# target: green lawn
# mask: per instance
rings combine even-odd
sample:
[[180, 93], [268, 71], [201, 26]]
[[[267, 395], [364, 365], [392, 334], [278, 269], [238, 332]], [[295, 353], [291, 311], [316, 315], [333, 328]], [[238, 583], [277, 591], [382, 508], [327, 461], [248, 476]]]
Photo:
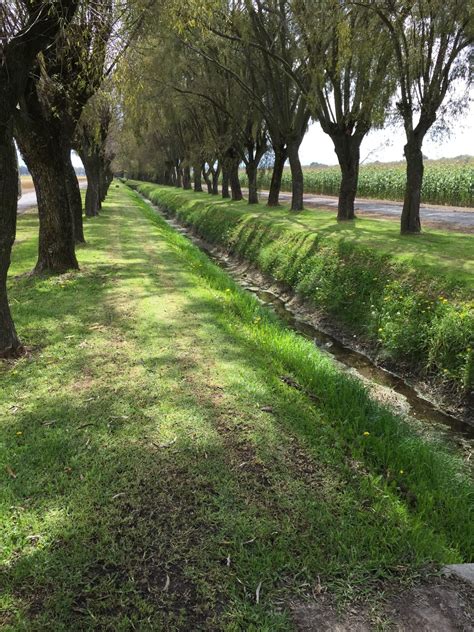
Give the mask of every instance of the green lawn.
[[[338, 372], [311, 344], [285, 329], [192, 245], [172, 230], [129, 190], [113, 185], [101, 216], [86, 223], [87, 245], [78, 250], [81, 270], [48, 279], [24, 275], [11, 280], [11, 302], [19, 332], [32, 351], [25, 359], [0, 366], [0, 545], [0, 626], [5, 630], [227, 630], [292, 630], [288, 612], [289, 599], [306, 600], [319, 584], [340, 599], [366, 598], [375, 611], [384, 582], [410, 582], [427, 566], [466, 560], [473, 548], [472, 491], [462, 464], [443, 447], [425, 442], [397, 417], [370, 401], [362, 385]], [[35, 262], [37, 219], [32, 213], [19, 217], [18, 241], [13, 254], [13, 276], [29, 271]]]

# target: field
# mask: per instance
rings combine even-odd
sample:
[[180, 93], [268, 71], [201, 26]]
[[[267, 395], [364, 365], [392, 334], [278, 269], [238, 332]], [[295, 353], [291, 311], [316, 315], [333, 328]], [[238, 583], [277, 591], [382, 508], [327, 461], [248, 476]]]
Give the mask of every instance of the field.
[[[34, 191], [34, 186], [32, 178], [30, 175], [22, 175], [21, 178], [22, 194], [30, 193]], [[85, 176], [78, 176], [78, 180], [80, 184], [87, 182]]]
[[[403, 590], [445, 563], [466, 561], [472, 551], [471, 487], [464, 465], [440, 443], [434, 444], [416, 435], [404, 421], [369, 399], [363, 385], [337, 370], [311, 343], [289, 331], [195, 247], [173, 230], [133, 193], [114, 186], [100, 217], [86, 223], [87, 245], [77, 250], [82, 270], [55, 277], [36, 277], [25, 274], [34, 265], [37, 246], [37, 216], [27, 213], [20, 216], [10, 284], [15, 321], [32, 354], [2, 369], [0, 398], [1, 466], [0, 522], [2, 531], [0, 617], [2, 629], [14, 631], [56, 630], [207, 630], [285, 632], [294, 629], [289, 615], [289, 601], [307, 602], [318, 588], [342, 602], [357, 599], [380, 621], [387, 619], [380, 596], [387, 590]], [[301, 391], [281, 379], [290, 375]]]
[[27, 175], [21, 175], [21, 180], [22, 194], [28, 193], [34, 191], [34, 186], [33, 181], [31, 176]]
[[[429, 203], [470, 207], [474, 206], [474, 158], [438, 161], [426, 161], [422, 193], [422, 202]], [[363, 165], [360, 170], [358, 196], [361, 197], [399, 201], [403, 200], [405, 181], [405, 162]], [[304, 172], [304, 192], [337, 196], [340, 180], [340, 167], [314, 168], [305, 167]], [[291, 191], [291, 174], [288, 168], [285, 168], [282, 181], [282, 191]], [[262, 189], [268, 189], [271, 178], [271, 171], [260, 174], [259, 184]], [[242, 184], [246, 185], [245, 174], [241, 173]]]

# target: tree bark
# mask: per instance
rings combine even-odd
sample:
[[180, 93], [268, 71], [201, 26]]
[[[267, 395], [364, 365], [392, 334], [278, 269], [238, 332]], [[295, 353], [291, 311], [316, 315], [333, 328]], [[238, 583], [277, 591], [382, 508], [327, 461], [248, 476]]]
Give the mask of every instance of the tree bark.
[[12, 247], [15, 240], [17, 211], [18, 177], [16, 154], [16, 150], [13, 142], [11, 121], [10, 123], [0, 127], [0, 198], [2, 205], [0, 216], [0, 358], [16, 357], [20, 354], [23, 348], [18, 338], [12, 318], [9, 306], [7, 292], [7, 275], [10, 264]]
[[287, 156], [287, 150], [283, 147], [278, 147], [273, 149], [275, 155], [269, 194], [267, 204], [270, 207], [279, 206], [279, 197], [281, 186], [282, 175]]
[[201, 169], [198, 167], [194, 166], [193, 168], [194, 182], [194, 191], [197, 192], [201, 192], [203, 191], [202, 186]]
[[291, 141], [288, 145], [288, 154], [290, 165], [292, 180], [292, 190], [291, 211], [299, 211], [303, 209], [303, 200], [304, 184], [303, 173], [299, 156], [299, 151], [300, 141]]
[[192, 189], [191, 180], [191, 175], [190, 168], [189, 166], [185, 166], [183, 170], [183, 189], [188, 190]]
[[17, 118], [16, 137], [23, 156], [33, 179], [37, 196], [39, 223], [39, 240], [38, 259], [33, 272], [40, 273], [62, 273], [71, 269], [79, 269], [75, 253], [74, 225], [67, 192], [63, 142], [59, 127], [41, 115], [31, 93], [33, 107]]
[[71, 161], [70, 149], [66, 148], [64, 154], [64, 161], [67, 196], [73, 219], [75, 243], [85, 243], [85, 240], [83, 228], [82, 207], [82, 199], [79, 185], [75, 171]]
[[420, 212], [421, 192], [424, 171], [423, 158], [421, 147], [422, 141], [413, 135], [408, 141], [404, 148], [404, 150], [407, 166], [406, 173], [407, 177], [405, 190], [404, 201], [401, 218], [401, 234], [417, 234], [421, 232]]
[[85, 213], [87, 217], [93, 217], [98, 216], [101, 208], [100, 195], [100, 160], [98, 156], [91, 148], [85, 148], [79, 153], [85, 169], [87, 180], [87, 186], [85, 202]]
[[353, 136], [343, 133], [332, 137], [341, 171], [341, 180], [338, 203], [338, 210], [337, 221], [345, 221], [355, 219], [355, 197], [357, 192], [360, 160], [360, 144], [361, 140]]
[[243, 199], [239, 176], [239, 162], [240, 162], [238, 158], [234, 158], [231, 163], [230, 168], [229, 175], [229, 179], [231, 190], [231, 197], [233, 201], [239, 201]]
[[253, 160], [246, 165], [246, 170], [248, 181], [248, 204], [258, 204], [259, 200], [258, 196], [257, 177], [257, 166]]
[[209, 176], [209, 173], [206, 168], [206, 166], [203, 162], [202, 169], [202, 174], [206, 184], [207, 188], [207, 192], [208, 194], [212, 194], [212, 182]]
[[224, 164], [223, 163], [222, 170], [222, 199], [226, 199], [230, 198], [229, 185], [229, 174], [228, 167]]

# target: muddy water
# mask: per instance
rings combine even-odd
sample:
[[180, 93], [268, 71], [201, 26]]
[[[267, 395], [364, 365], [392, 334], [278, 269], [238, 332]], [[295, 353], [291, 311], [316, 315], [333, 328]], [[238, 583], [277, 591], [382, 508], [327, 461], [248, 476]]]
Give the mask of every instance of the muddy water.
[[333, 359], [345, 370], [363, 380], [369, 387], [376, 398], [390, 405], [399, 412], [407, 415], [434, 430], [440, 430], [462, 450], [468, 459], [474, 443], [474, 426], [444, 412], [422, 396], [401, 377], [377, 365], [368, 357], [344, 344], [337, 338], [323, 331], [313, 324], [299, 317], [291, 301], [273, 285], [264, 279], [259, 273], [252, 275], [250, 265], [245, 265], [195, 236], [190, 229], [185, 228], [159, 208], [144, 198], [147, 203], [164, 218], [169, 225], [192, 241], [231, 276], [242, 288], [251, 293], [264, 305], [273, 310], [287, 326], [314, 343], [319, 349]]

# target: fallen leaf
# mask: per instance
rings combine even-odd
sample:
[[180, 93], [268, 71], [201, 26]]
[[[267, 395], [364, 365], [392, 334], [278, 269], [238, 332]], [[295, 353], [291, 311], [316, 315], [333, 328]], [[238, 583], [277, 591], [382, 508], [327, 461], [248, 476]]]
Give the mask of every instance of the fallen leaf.
[[262, 406], [260, 410], [264, 412], [271, 413], [273, 412], [273, 410], [272, 406]]

